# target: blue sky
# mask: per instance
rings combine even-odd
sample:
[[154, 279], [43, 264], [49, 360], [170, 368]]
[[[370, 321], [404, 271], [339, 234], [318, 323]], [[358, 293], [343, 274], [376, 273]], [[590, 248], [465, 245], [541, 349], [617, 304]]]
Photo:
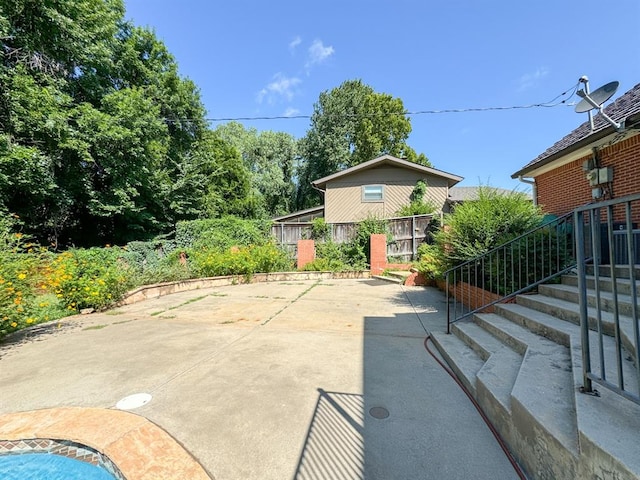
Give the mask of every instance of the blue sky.
[[[579, 77], [587, 74], [592, 89], [616, 79], [621, 85], [613, 100], [640, 82], [640, 2], [636, 0], [522, 1], [504, 0], [391, 0], [256, 1], [166, 0], [125, 0], [128, 18], [137, 25], [151, 27], [176, 58], [181, 74], [193, 80], [199, 87], [209, 118], [310, 115], [320, 93], [351, 79], [360, 79], [378, 92], [400, 98], [409, 112], [460, 109], [521, 106], [547, 102], [575, 86]], [[483, 184], [526, 191], [526, 186], [509, 176], [587, 119], [585, 114], [576, 114], [572, 106], [559, 107], [412, 115], [412, 132], [408, 142], [417, 152], [426, 154], [436, 168], [465, 177], [460, 186]], [[244, 125], [262, 130], [285, 131], [300, 139], [309, 128], [309, 119], [243, 120]]]

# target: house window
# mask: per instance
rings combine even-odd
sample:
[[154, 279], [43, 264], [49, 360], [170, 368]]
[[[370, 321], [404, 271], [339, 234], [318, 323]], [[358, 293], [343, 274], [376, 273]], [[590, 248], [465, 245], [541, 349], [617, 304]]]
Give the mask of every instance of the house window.
[[384, 185], [366, 185], [362, 187], [362, 202], [380, 202], [384, 200]]

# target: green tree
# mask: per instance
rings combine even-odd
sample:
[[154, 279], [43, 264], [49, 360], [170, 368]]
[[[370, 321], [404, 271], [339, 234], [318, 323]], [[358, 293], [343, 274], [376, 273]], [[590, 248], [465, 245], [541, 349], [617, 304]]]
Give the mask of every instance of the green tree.
[[233, 148], [209, 132], [199, 91], [193, 81], [180, 77], [175, 59], [153, 32], [124, 21], [123, 0], [0, 0], [0, 183], [0, 210], [19, 215], [26, 230], [40, 241], [87, 246], [146, 238], [171, 229], [177, 221], [232, 212], [255, 215], [257, 202], [248, 192], [249, 173]]
[[284, 214], [292, 211], [295, 194], [294, 173], [294, 165], [297, 155], [297, 141], [289, 134], [282, 132], [265, 131], [259, 132], [254, 128], [247, 129], [238, 122], [231, 122], [217, 127], [216, 132], [225, 140], [233, 144], [240, 153], [245, 164], [251, 175], [252, 195], [256, 198], [265, 214], [270, 217]]
[[430, 166], [428, 159], [423, 154], [419, 155], [405, 143], [411, 131], [410, 121], [406, 116], [406, 111], [401, 100], [390, 95], [378, 93], [360, 80], [350, 80], [331, 90], [322, 92], [318, 101], [314, 106], [310, 129], [301, 141], [301, 155], [302, 159], [298, 173], [299, 182], [297, 196], [297, 208], [304, 208], [319, 204], [318, 195], [312, 190], [310, 182], [314, 180], [369, 160], [384, 154], [389, 154]]

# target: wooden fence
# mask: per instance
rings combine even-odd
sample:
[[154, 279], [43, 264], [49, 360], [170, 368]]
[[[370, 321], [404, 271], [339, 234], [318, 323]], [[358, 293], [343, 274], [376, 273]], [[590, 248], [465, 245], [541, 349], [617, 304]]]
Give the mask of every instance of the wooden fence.
[[[415, 216], [392, 218], [387, 221], [388, 227], [392, 240], [387, 243], [387, 256], [395, 260], [402, 262], [410, 261], [416, 258], [418, 245], [423, 242], [427, 235], [428, 228], [434, 215], [417, 215]], [[297, 241], [302, 239], [311, 238], [311, 222], [286, 222], [282, 223], [274, 223], [271, 228], [271, 233], [283, 247], [295, 255]], [[349, 242], [355, 237], [357, 223], [334, 223], [329, 225], [331, 229], [331, 237], [334, 242], [339, 243]]]

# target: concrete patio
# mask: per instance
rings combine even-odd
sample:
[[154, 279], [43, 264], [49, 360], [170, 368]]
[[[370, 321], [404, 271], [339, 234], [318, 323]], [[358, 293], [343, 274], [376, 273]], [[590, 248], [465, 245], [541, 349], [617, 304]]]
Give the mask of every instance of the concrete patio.
[[151, 393], [151, 402], [131, 412], [153, 421], [177, 440], [216, 479], [354, 478], [381, 479], [507, 479], [518, 478], [499, 446], [463, 392], [424, 349], [425, 331], [444, 330], [444, 296], [435, 289], [402, 286], [375, 279], [359, 280], [309, 280], [225, 286], [173, 294], [96, 314], [76, 316], [0, 343], [0, 414], [60, 407], [113, 408], [121, 398], [137, 393]]

